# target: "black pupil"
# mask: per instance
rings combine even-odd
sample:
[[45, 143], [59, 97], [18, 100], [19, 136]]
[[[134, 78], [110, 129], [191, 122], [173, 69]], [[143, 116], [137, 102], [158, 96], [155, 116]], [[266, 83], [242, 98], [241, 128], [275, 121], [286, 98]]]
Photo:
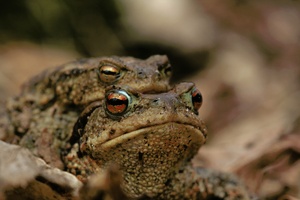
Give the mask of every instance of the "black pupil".
[[103, 73], [107, 75], [111, 75], [116, 76], [117, 74], [117, 72], [109, 70], [102, 70], [102, 74]]
[[108, 104], [111, 105], [115, 106], [118, 105], [124, 105], [122, 104], [128, 105], [128, 99], [123, 100], [116, 98], [110, 98], [112, 99], [108, 99]]
[[193, 97], [193, 102], [196, 103], [202, 103], [202, 95], [200, 93], [196, 93]]

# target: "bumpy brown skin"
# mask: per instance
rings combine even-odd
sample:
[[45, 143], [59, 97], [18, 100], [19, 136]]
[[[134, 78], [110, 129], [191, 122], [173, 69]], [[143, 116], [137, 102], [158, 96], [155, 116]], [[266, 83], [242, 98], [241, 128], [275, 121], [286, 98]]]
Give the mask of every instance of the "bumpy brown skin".
[[[112, 85], [121, 86], [125, 85], [132, 88], [137, 91], [145, 93], [150, 92], [160, 92], [169, 90], [170, 66], [167, 56], [156, 55], [144, 60], [128, 57], [105, 57], [84, 59], [72, 62], [44, 72], [34, 78], [23, 86], [22, 93], [16, 97], [8, 100], [6, 107], [6, 113], [2, 114], [0, 121], [0, 131], [6, 133], [1, 139], [12, 143], [19, 144], [29, 149], [48, 163], [59, 168], [63, 168], [63, 164], [60, 157], [62, 152], [70, 146], [68, 141], [72, 132], [73, 126], [84, 107], [94, 101], [103, 99], [106, 89]], [[120, 71], [115, 77], [104, 79], [100, 68], [104, 66], [113, 67]]]
[[238, 200], [257, 199], [253, 196], [254, 197], [250, 197], [248, 191], [244, 188], [243, 183], [238, 180], [234, 175], [219, 172], [200, 167], [192, 167], [190, 162], [184, 168], [178, 169], [173, 178], [169, 183], [163, 193], [159, 195], [156, 199], [164, 199], [181, 200], [185, 199], [187, 200], [191, 199], [200, 200], [216, 199], [229, 200]]
[[95, 110], [87, 109], [79, 119], [77, 123], [81, 123], [82, 118], [88, 118], [87, 123], [81, 126], [80, 141], [65, 158], [66, 165], [69, 171], [83, 180], [91, 174], [102, 171], [114, 164], [119, 165], [123, 178], [123, 188], [126, 194], [133, 198], [146, 197], [154, 199], [249, 199], [248, 195], [243, 185], [229, 175], [210, 171], [205, 169], [191, 167], [191, 160], [206, 140], [206, 128], [195, 109], [192, 98], [194, 87], [193, 83], [181, 83], [167, 93], [153, 94], [137, 94], [133, 92], [129, 92], [131, 99], [127, 112], [121, 115], [115, 115], [107, 111], [105, 100], [95, 105]]
[[[194, 108], [191, 99], [191, 91], [194, 86], [189, 83], [182, 83], [169, 92], [169, 64], [166, 56], [153, 56], [146, 60], [141, 60], [129, 57], [125, 58], [116, 57], [87, 59], [70, 63], [44, 73], [36, 77], [24, 86], [22, 94], [7, 102], [6, 111], [0, 118], [0, 134], [7, 133], [0, 136], [5, 140], [28, 148], [37, 155], [53, 166], [62, 168], [66, 166], [68, 170], [82, 179], [86, 179], [91, 174], [104, 170], [113, 164], [119, 165], [124, 179], [122, 185], [125, 194], [133, 198], [137, 198], [141, 196], [145, 199], [248, 199], [248, 195], [242, 184], [230, 176], [200, 168], [193, 168], [190, 161], [206, 139], [206, 129]], [[104, 96], [106, 90], [112, 86], [130, 90], [133, 99], [130, 108], [124, 115], [114, 116], [106, 111]], [[100, 78], [100, 66], [117, 66], [121, 71], [116, 80], [104, 81]], [[80, 138], [79, 144], [74, 144], [71, 150], [70, 142], [71, 132], [73, 143]], [[64, 152], [70, 150], [69, 154], [64, 156]], [[158, 93], [148, 95], [142, 93]], [[63, 162], [60, 158], [63, 154]]]

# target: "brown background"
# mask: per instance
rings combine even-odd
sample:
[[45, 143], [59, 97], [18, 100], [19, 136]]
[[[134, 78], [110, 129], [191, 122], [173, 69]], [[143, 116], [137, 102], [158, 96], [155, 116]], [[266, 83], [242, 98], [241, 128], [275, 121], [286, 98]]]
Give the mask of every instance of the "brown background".
[[203, 165], [225, 171], [237, 173], [248, 185], [250, 189], [265, 197], [276, 199], [284, 196], [289, 199], [300, 196], [300, 105], [300, 2], [296, 0], [251, 1], [245, 0], [228, 0], [218, 1], [214, 0], [182, 1], [164, 0], [140, 1], [136, 0], [104, 1], [73, 1], [63, 0], [43, 1], [33, 0], [1, 3], [0, 12], [0, 100], [4, 101], [9, 96], [17, 94], [20, 90], [20, 85], [30, 77], [46, 68], [55, 66], [82, 57], [113, 55], [128, 55], [143, 58], [153, 54], [168, 54], [174, 69], [173, 82], [186, 80], [195, 82], [204, 95], [204, 103], [200, 112], [209, 129], [209, 139], [195, 160], [195, 165]]

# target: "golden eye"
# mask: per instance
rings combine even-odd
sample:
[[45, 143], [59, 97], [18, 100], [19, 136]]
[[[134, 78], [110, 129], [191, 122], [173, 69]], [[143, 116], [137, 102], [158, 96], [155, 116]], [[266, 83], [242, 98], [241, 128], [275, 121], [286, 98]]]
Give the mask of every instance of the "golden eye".
[[199, 110], [202, 104], [203, 100], [202, 95], [198, 89], [194, 89], [194, 91], [193, 89], [191, 93], [192, 97], [192, 102], [195, 110]]
[[99, 76], [102, 81], [108, 83], [114, 82], [115, 81], [120, 77], [121, 71], [118, 67], [116, 67], [108, 65], [105, 65], [100, 67], [100, 74]]
[[118, 91], [113, 91], [109, 92], [106, 96], [106, 107], [108, 112], [113, 115], [121, 115], [125, 113], [126, 112], [130, 102], [131, 97], [125, 91], [121, 90], [116, 90]]

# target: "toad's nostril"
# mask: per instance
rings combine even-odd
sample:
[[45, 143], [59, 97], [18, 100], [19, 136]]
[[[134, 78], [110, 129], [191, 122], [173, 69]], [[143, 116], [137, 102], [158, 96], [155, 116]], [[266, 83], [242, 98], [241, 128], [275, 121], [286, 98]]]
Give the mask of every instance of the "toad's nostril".
[[145, 72], [143, 70], [139, 70], [137, 73], [137, 78], [141, 79], [145, 79], [147, 77]]

